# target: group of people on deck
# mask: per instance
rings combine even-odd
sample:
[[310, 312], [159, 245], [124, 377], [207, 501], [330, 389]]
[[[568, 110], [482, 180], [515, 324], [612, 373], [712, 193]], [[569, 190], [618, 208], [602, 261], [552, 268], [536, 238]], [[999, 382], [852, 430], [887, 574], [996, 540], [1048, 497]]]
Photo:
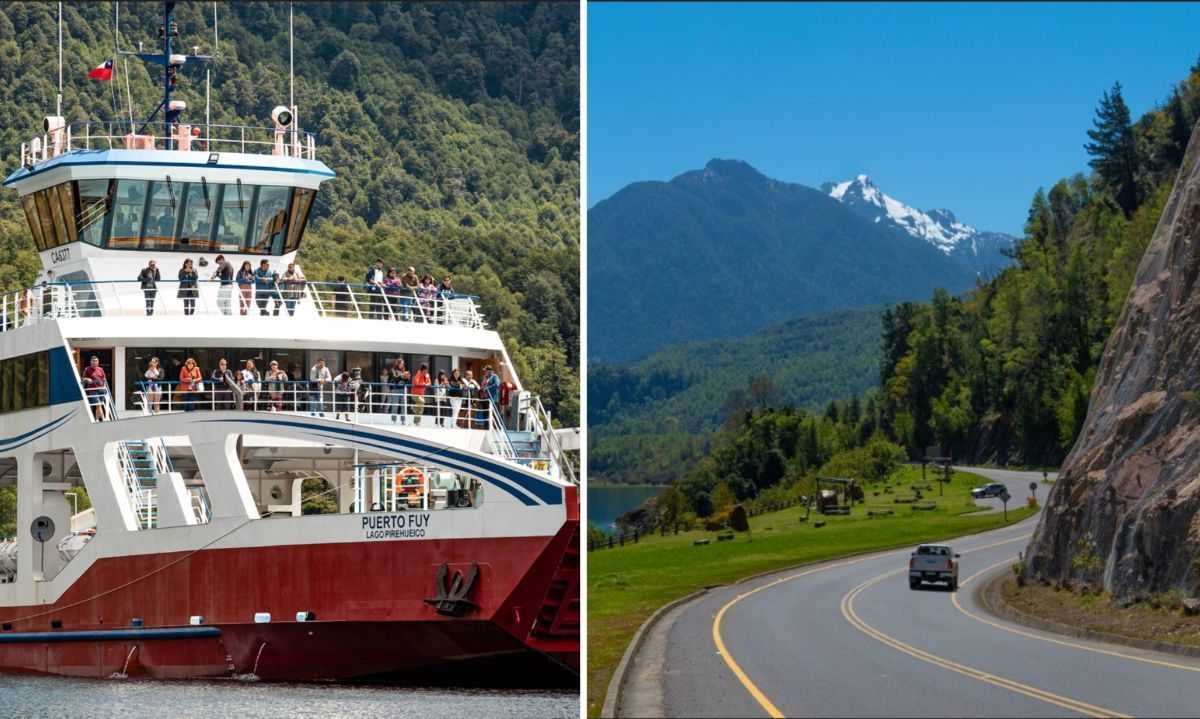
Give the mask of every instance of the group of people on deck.
[[[202, 395], [207, 397], [204, 406], [211, 409], [242, 410], [247, 407], [275, 412], [284, 411], [285, 399], [289, 409], [308, 412], [313, 416], [325, 416], [327, 399], [331, 397], [333, 418], [351, 421], [355, 413], [364, 412], [389, 415], [392, 423], [407, 424], [411, 416], [414, 425], [420, 425], [424, 415], [433, 414], [435, 427], [486, 427], [493, 411], [499, 412], [504, 400], [502, 382], [490, 365], [484, 367], [482, 383], [476, 381], [470, 369], [464, 373], [455, 367], [449, 375], [442, 369], [432, 378], [427, 364], [421, 363], [415, 374], [409, 371], [402, 358], [397, 358], [378, 383], [364, 382], [359, 368], [345, 370], [335, 376], [322, 357], [310, 368], [306, 384], [298, 377], [294, 382], [273, 358], [266, 373], [260, 373], [253, 359], [246, 360], [242, 369], [232, 369], [226, 359], [221, 358], [206, 380], [195, 359], [188, 357], [181, 367], [173, 406], [186, 412], [195, 411]], [[151, 412], [160, 413], [167, 376], [157, 357], [151, 357], [143, 375], [145, 400]], [[85, 388], [100, 420], [105, 407], [91, 398], [106, 391], [104, 372], [95, 356], [83, 373]]]
[[[385, 271], [383, 259], [378, 257], [365, 276], [365, 297], [358, 297], [343, 275], [331, 286], [330, 309], [334, 315], [442, 323], [446, 320], [446, 301], [457, 297], [450, 276], [446, 274], [438, 284], [430, 273], [419, 278], [412, 265], [401, 275], [394, 266]], [[264, 257], [256, 269], [248, 259], [235, 271], [232, 264], [221, 254], [215, 260], [217, 267], [208, 280], [219, 281], [218, 308], [223, 315], [233, 315], [235, 285], [239, 315], [249, 315], [256, 304], [260, 316], [279, 316], [281, 307], [285, 307], [289, 316], [294, 316], [296, 305], [303, 296], [307, 278], [296, 262], [289, 263], [282, 276]], [[191, 258], [186, 258], [177, 273], [178, 285], [176, 296], [183, 303], [184, 315], [194, 315], [198, 296], [200, 276]], [[144, 295], [146, 316], [153, 316], [162, 277], [155, 260], [150, 260], [136, 278]]]
[[[260, 260], [258, 268], [253, 268], [250, 260], [245, 260], [235, 273], [232, 263], [219, 254], [216, 259], [217, 268], [208, 279], [221, 282], [218, 292], [218, 307], [223, 315], [232, 315], [234, 302], [234, 285], [238, 288], [238, 307], [240, 315], [248, 315], [256, 304], [261, 316], [279, 315], [281, 306], [285, 306], [289, 315], [294, 315], [296, 305], [302, 295], [307, 279], [297, 263], [289, 263], [286, 270], [282, 275], [272, 268], [268, 259]], [[191, 258], [186, 258], [178, 273], [177, 299], [182, 301], [185, 315], [193, 315], [199, 292], [199, 275]], [[153, 316], [158, 292], [157, 283], [162, 280], [156, 261], [151, 259], [137, 277], [144, 295], [146, 315]], [[268, 305], [273, 302], [273, 311], [268, 311]]]

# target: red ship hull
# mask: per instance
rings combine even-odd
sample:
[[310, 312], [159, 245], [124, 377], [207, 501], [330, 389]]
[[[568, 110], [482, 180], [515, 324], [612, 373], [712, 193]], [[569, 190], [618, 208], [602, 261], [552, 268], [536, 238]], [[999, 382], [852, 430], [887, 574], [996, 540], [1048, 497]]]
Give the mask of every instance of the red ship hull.
[[[579, 665], [578, 520], [570, 519], [555, 536], [324, 544], [214, 549], [97, 560], [55, 604], [0, 609], [0, 672], [105, 677], [115, 673], [166, 678], [214, 677], [250, 674], [269, 680], [378, 680], [463, 686], [577, 686]], [[478, 578], [463, 596], [468, 602], [461, 617], [444, 616], [426, 599], [438, 599], [438, 571], [444, 562], [451, 578], [456, 571], [468, 577], [472, 563], [478, 566]], [[258, 613], [270, 613], [270, 622], [255, 622]], [[442, 587], [453, 595], [453, 585], [448, 576]], [[203, 617], [201, 625], [189, 626], [191, 616]], [[301, 613], [312, 613], [309, 621], [297, 621]]]

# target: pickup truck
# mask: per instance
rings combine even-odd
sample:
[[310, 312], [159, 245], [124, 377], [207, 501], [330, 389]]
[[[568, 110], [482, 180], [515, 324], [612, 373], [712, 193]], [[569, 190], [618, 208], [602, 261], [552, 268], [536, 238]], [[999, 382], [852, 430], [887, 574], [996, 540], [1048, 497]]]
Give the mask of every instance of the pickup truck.
[[961, 556], [954, 552], [951, 547], [944, 545], [934, 545], [921, 545], [910, 555], [909, 568], [909, 581], [910, 589], [916, 589], [924, 582], [945, 582], [951, 591], [956, 591], [958, 586], [959, 563], [955, 561]]

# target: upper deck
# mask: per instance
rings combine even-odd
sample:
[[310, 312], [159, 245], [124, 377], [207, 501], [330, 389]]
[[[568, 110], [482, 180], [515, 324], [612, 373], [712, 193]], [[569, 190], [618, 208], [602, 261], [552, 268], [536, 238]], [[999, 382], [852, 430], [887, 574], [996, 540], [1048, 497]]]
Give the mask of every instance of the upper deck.
[[17, 191], [44, 267], [55, 272], [59, 279], [92, 281], [127, 279], [153, 254], [222, 253], [285, 261], [297, 251], [320, 184], [336, 175], [317, 159], [313, 135], [288, 128], [147, 123], [138, 127], [126, 122], [77, 122], [52, 129], [21, 145], [22, 166], [3, 182]]

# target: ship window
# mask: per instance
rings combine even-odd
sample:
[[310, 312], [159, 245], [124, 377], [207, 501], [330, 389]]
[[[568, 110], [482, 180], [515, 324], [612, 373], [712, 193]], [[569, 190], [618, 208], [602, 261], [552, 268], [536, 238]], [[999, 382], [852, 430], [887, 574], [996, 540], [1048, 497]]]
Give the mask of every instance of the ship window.
[[22, 205], [32, 234], [38, 251], [40, 252], [48, 249], [43, 238], [41, 225], [33, 194], [29, 194], [21, 197]]
[[240, 251], [244, 243], [250, 213], [253, 187], [233, 184], [221, 186], [222, 196], [220, 202], [219, 222], [215, 239], [220, 250], [225, 251]]
[[52, 187], [42, 191], [46, 196], [54, 226], [56, 233], [56, 246], [65, 244], [69, 241], [66, 226], [65, 217], [73, 215], [69, 213], [64, 217], [64, 208], [61, 202], [57, 187]]
[[117, 180], [116, 199], [112, 231], [108, 246], [114, 248], [137, 249], [144, 215], [147, 186], [147, 181], [127, 180]]
[[78, 239], [75, 222], [75, 205], [73, 187], [72, 182], [66, 182], [56, 185], [58, 203], [60, 208], [55, 217], [57, 224], [59, 212], [63, 218], [65, 227], [65, 236], [68, 242], [76, 242]]
[[44, 250], [55, 247], [59, 244], [55, 230], [54, 222], [51, 212], [46, 190], [42, 190], [35, 193], [35, 200], [44, 243]]
[[284, 234], [286, 228], [288, 212], [287, 212], [290, 188], [273, 186], [259, 187], [253, 229], [248, 238], [253, 244], [247, 247], [249, 251], [259, 254], [281, 254]]
[[44, 351], [0, 360], [0, 412], [20, 411], [49, 405], [49, 393], [48, 352]]
[[180, 233], [180, 244], [200, 248], [212, 248], [211, 238], [214, 219], [216, 215], [218, 186], [206, 181], [189, 183], [185, 195], [185, 202], [183, 210], [183, 221]]
[[305, 228], [315, 194], [315, 190], [298, 188], [294, 192], [291, 214], [292, 221], [289, 226], [287, 234], [287, 241], [283, 251], [286, 254], [297, 250], [303, 232]]
[[164, 181], [155, 181], [150, 183], [150, 195], [147, 218], [143, 227], [141, 248], [148, 250], [167, 250], [175, 247], [176, 227], [183, 194], [183, 183], [173, 182], [169, 177]]
[[112, 193], [116, 180], [93, 179], [76, 182], [76, 191], [79, 201], [79, 210], [76, 220], [79, 236], [83, 242], [97, 246], [104, 246], [104, 225], [107, 217], [111, 214], [112, 202]]

